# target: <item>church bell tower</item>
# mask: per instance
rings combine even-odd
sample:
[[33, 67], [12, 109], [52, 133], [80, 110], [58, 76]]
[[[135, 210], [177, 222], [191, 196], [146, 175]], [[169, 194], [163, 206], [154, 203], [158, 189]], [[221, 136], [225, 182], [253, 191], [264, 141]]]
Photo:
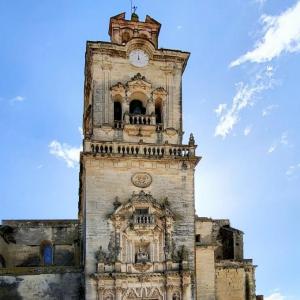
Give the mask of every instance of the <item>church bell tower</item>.
[[84, 128], [84, 143], [81, 155], [79, 216], [83, 252], [82, 261], [85, 277], [85, 298], [89, 300], [103, 299], [108, 300], [116, 299], [187, 300], [195, 299], [195, 231], [194, 174], [195, 167], [199, 160], [195, 153], [196, 146], [192, 134], [187, 145], [182, 144], [182, 78], [189, 56], [189, 52], [167, 49], [160, 49], [158, 46], [161, 24], [149, 16], [142, 22], [134, 12], [128, 21], [123, 13], [111, 18], [109, 28], [110, 42], [94, 41], [87, 42], [85, 72], [83, 128]]

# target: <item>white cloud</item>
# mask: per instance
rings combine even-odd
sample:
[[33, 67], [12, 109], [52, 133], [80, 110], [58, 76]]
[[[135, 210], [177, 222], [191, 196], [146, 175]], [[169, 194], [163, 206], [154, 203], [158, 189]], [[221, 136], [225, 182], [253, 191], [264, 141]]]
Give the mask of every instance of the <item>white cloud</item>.
[[13, 97], [15, 98], [10, 99], [10, 103], [15, 104], [13, 103], [22, 102], [27, 99], [26, 98], [26, 97], [18, 95], [19, 96]]
[[220, 116], [226, 109], [227, 108], [227, 104], [219, 104], [219, 106], [213, 111], [218, 115], [216, 116]]
[[279, 105], [270, 105], [268, 106], [262, 110], [262, 116], [265, 117], [271, 114], [271, 112], [279, 107]]
[[53, 155], [64, 160], [69, 168], [75, 168], [79, 162], [79, 158], [80, 152], [83, 149], [80, 147], [73, 147], [69, 145], [64, 143], [62, 145], [59, 141], [53, 140], [49, 145], [49, 153]]
[[288, 139], [288, 135], [287, 132], [283, 132], [280, 137], [279, 139], [278, 139], [274, 142], [273, 143], [269, 148], [268, 151], [269, 154], [273, 153], [279, 146], [291, 146], [291, 145]]
[[241, 111], [250, 106], [253, 106], [255, 101], [263, 91], [267, 90], [272, 88], [274, 84], [273, 73], [273, 69], [270, 65], [261, 71], [256, 74], [255, 77], [251, 83], [247, 83], [241, 82], [236, 85], [237, 87], [236, 93], [232, 101], [230, 109], [222, 104], [221, 103], [215, 111], [218, 116], [218, 123], [215, 129], [215, 136], [220, 136], [224, 138], [229, 135], [232, 131], [235, 125], [239, 122], [240, 118]]
[[288, 9], [278, 16], [272, 16], [264, 15], [260, 18], [263, 25], [263, 31], [262, 29], [263, 36], [256, 44], [253, 50], [248, 52], [230, 64], [231, 67], [237, 66], [246, 62], [250, 62], [261, 63], [270, 61], [284, 53], [292, 53], [300, 51], [300, 0], [294, 6]]
[[288, 176], [293, 176], [296, 172], [300, 170], [300, 163], [297, 164], [293, 165], [292, 165], [287, 169], [286, 174]]
[[282, 293], [276, 292], [274, 293], [269, 296], [265, 297], [265, 300], [284, 300], [287, 298], [281, 294]]
[[268, 152], [270, 155], [272, 153], [276, 150], [277, 146], [273, 144], [273, 145], [269, 147]]
[[244, 132], [244, 136], [248, 136], [251, 132], [252, 130], [252, 126], [250, 125], [245, 128], [243, 134]]

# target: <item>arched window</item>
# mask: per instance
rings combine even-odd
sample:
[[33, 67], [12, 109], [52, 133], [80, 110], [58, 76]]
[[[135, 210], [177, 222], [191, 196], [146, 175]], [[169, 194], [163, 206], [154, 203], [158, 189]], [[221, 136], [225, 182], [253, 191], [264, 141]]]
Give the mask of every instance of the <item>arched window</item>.
[[162, 109], [161, 102], [158, 102], [158, 100], [155, 104], [155, 110], [156, 120], [156, 124], [161, 124], [162, 122]]
[[120, 102], [119, 101], [115, 101], [114, 104], [114, 120], [117, 121], [122, 121], [122, 106]]
[[6, 268], [6, 263], [2, 255], [0, 255], [0, 268]]
[[41, 251], [42, 261], [43, 265], [48, 266], [53, 264], [53, 247], [51, 243], [52, 242], [46, 241], [41, 243]]
[[132, 100], [130, 103], [130, 114], [143, 114], [143, 116], [146, 112], [146, 108], [143, 107], [143, 103], [139, 100]]

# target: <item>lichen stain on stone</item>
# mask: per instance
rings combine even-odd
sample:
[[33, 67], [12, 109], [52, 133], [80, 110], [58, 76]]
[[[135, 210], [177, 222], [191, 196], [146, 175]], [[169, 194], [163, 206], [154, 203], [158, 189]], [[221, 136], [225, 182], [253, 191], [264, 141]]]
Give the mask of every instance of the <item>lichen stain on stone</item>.
[[22, 280], [23, 279], [17, 279], [13, 278], [9, 279], [2, 279], [4, 278], [0, 279], [0, 300], [21, 300], [23, 299], [18, 292], [18, 287], [20, 284]]

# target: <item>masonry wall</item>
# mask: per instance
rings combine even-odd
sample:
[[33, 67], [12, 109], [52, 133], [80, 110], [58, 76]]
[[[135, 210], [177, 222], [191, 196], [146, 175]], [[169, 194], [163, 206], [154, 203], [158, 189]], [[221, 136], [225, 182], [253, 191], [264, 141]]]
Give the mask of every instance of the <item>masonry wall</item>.
[[13, 236], [15, 240], [15, 243], [6, 244], [0, 236], [0, 253], [5, 259], [7, 268], [16, 267], [25, 267], [38, 266], [42, 265], [41, 248], [42, 241], [49, 241], [53, 246], [53, 264], [61, 266], [71, 266], [79, 264], [78, 237], [78, 220], [61, 221], [57, 220], [53, 221], [29, 221], [11, 221], [7, 220], [2, 222], [3, 225], [11, 226], [14, 230]]
[[[86, 251], [85, 273], [90, 274], [96, 272], [96, 263], [95, 254], [101, 245], [106, 252], [113, 228], [108, 221], [108, 215], [114, 211], [113, 203], [118, 196], [120, 203], [126, 202], [134, 192], [138, 192], [142, 190], [134, 186], [131, 182], [131, 176], [137, 172], [148, 172], [152, 177], [152, 184], [143, 191], [150, 192], [155, 199], [161, 200], [167, 197], [170, 203], [170, 208], [176, 215], [174, 238], [177, 247], [184, 244], [190, 252], [190, 268], [194, 269], [194, 220], [195, 216], [194, 199], [194, 173], [193, 164], [186, 170], [182, 170], [182, 161], [178, 160], [161, 160], [134, 158], [116, 158], [86, 155], [82, 158], [84, 159], [85, 173], [84, 188], [86, 212], [85, 211], [86, 223], [85, 233], [86, 235], [85, 247]], [[87, 287], [88, 292], [91, 293], [91, 289]], [[93, 295], [87, 299], [94, 299]]]
[[197, 294], [197, 300], [215, 300], [215, 264], [214, 247], [196, 247], [196, 272]]
[[66, 273], [64, 274], [44, 274], [34, 275], [12, 276], [0, 276], [0, 300], [76, 300], [81, 300], [83, 294], [82, 277], [81, 273]]
[[246, 300], [246, 274], [244, 268], [225, 268], [223, 269], [221, 268], [216, 270], [216, 300]]

